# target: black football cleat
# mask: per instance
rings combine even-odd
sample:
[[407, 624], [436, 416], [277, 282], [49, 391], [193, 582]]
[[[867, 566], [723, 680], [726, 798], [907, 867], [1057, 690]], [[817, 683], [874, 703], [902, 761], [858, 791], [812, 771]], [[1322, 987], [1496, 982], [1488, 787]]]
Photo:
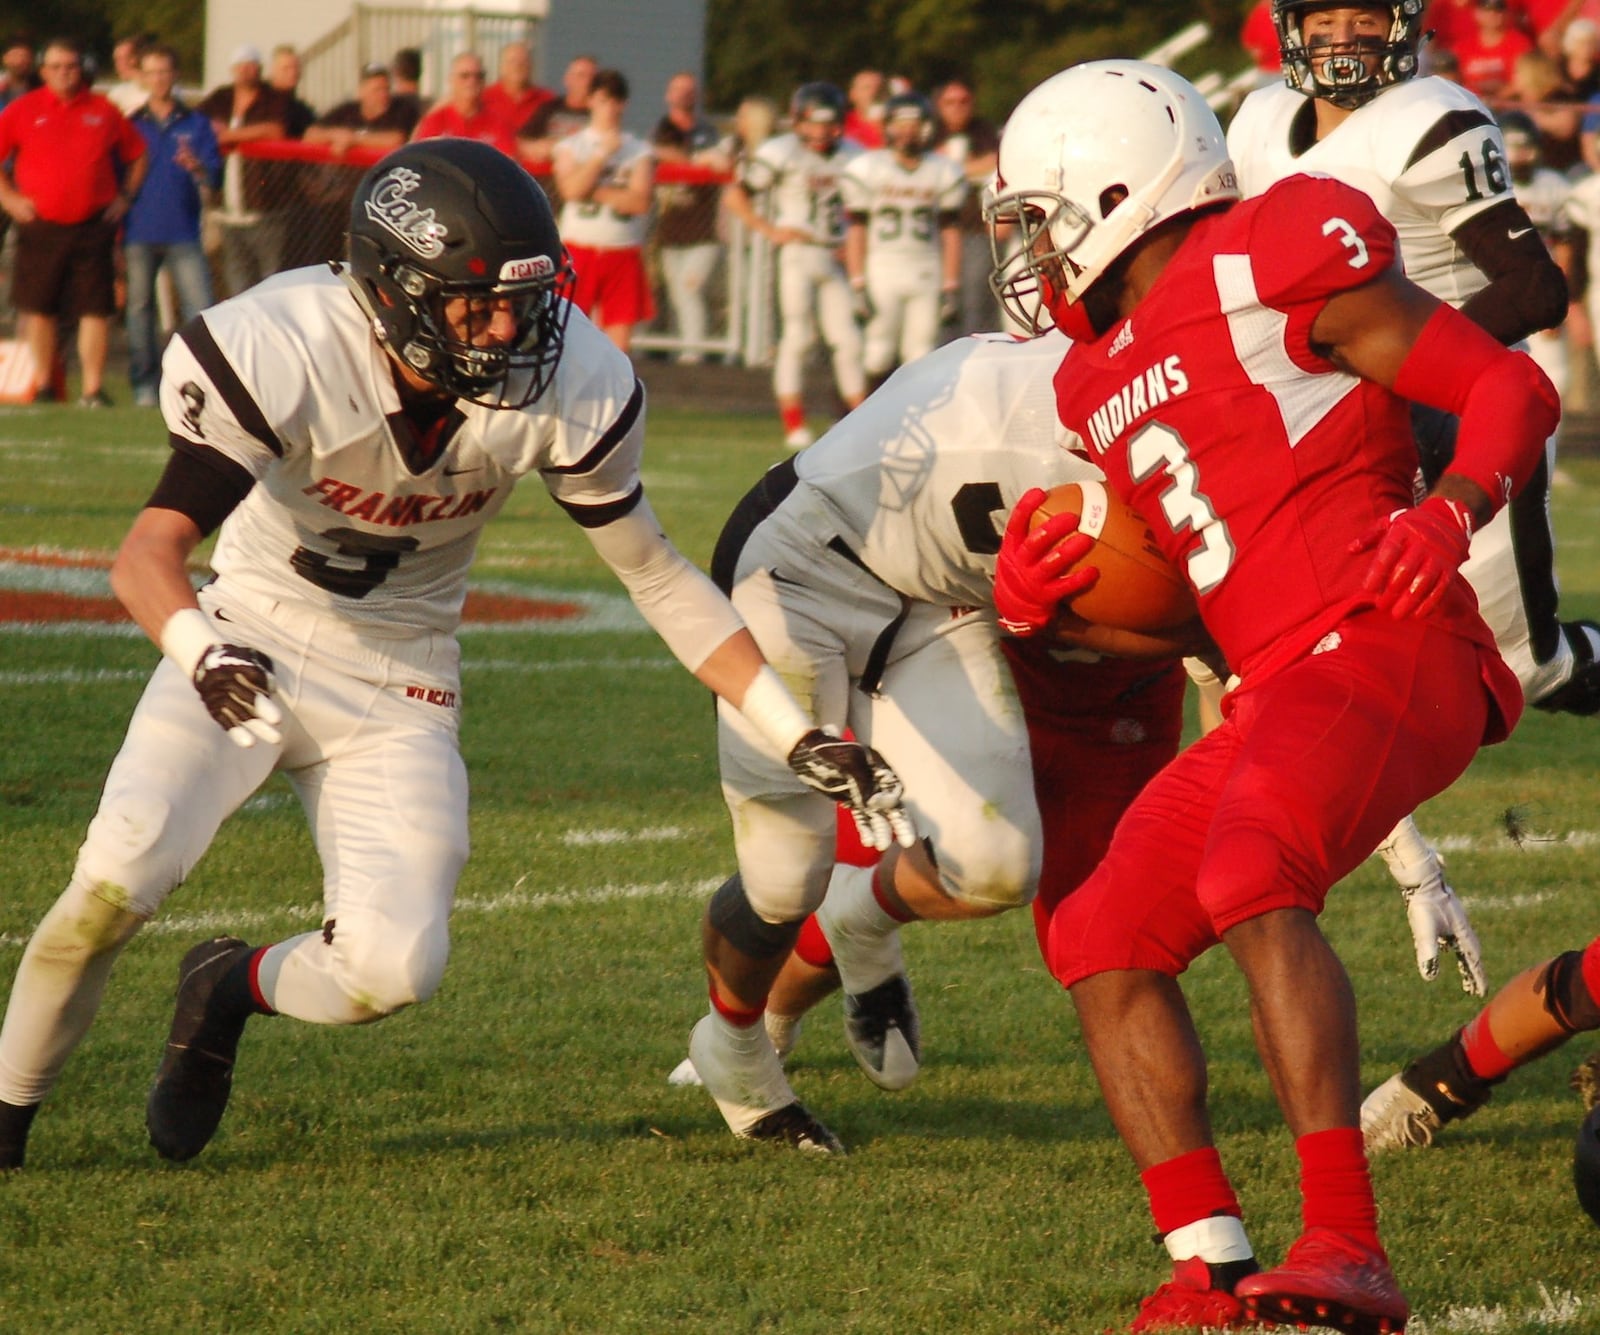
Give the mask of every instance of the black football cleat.
[[844, 1147], [835, 1135], [797, 1101], [765, 1115], [743, 1132], [739, 1138], [781, 1144], [809, 1153], [845, 1155]]
[[212, 1139], [227, 1107], [239, 1040], [251, 1012], [245, 1009], [235, 1014], [218, 1014], [212, 1000], [219, 984], [228, 971], [254, 948], [237, 938], [221, 936], [193, 947], [180, 963], [175, 1010], [162, 1060], [147, 1100], [147, 1128], [152, 1146], [167, 1160], [185, 1161], [197, 1155]]

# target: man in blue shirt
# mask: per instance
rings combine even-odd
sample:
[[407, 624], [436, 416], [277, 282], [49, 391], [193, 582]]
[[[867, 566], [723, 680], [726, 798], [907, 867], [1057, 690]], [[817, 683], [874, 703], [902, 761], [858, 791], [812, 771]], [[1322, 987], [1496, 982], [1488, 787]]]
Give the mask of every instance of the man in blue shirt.
[[219, 183], [223, 164], [211, 120], [191, 110], [174, 96], [178, 59], [170, 47], [155, 45], [141, 58], [141, 74], [149, 94], [146, 104], [129, 119], [145, 141], [149, 171], [126, 216], [124, 238], [127, 289], [126, 312], [130, 357], [130, 376], [136, 405], [156, 406], [162, 345], [158, 326], [155, 286], [158, 272], [164, 267], [173, 280], [183, 324], [213, 302], [211, 276], [199, 237], [204, 198]]

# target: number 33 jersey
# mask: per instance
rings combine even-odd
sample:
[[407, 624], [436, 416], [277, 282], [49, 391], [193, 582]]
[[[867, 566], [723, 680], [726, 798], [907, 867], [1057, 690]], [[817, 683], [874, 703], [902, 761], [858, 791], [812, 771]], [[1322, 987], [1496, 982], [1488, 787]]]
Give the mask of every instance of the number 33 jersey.
[[525, 409], [501, 411], [457, 402], [420, 438], [402, 411], [389, 360], [341, 278], [325, 267], [288, 272], [207, 311], [173, 338], [163, 361], [162, 406], [175, 448], [216, 452], [255, 478], [255, 486], [221, 525], [211, 564], [222, 579], [266, 598], [303, 604], [388, 633], [454, 632], [459, 622], [468, 571], [483, 526], [501, 509], [518, 479], [536, 470], [557, 502], [582, 525], [598, 528], [639, 503], [644, 396], [629, 363], [581, 313], [573, 311], [555, 381], [538, 401]]
[[1513, 195], [1501, 132], [1483, 102], [1459, 84], [1431, 76], [1391, 86], [1351, 114], [1324, 139], [1314, 142], [1315, 102], [1278, 82], [1249, 94], [1230, 125], [1226, 141], [1245, 196], [1259, 195], [1274, 183], [1296, 173], [1320, 173], [1362, 190], [1396, 229], [1407, 277], [1435, 296], [1457, 307], [1488, 282], [1450, 236], [1473, 216]]
[[1148, 520], [1166, 557], [1186, 574], [1196, 593], [1203, 620], [1234, 670], [1244, 675], [1270, 654], [1303, 652], [1362, 601], [1361, 583], [1371, 556], [1348, 550], [1381, 517], [1410, 504], [1415, 455], [1405, 404], [1382, 387], [1336, 369], [1310, 346], [1311, 325], [1329, 298], [1380, 277], [1394, 262], [1395, 234], [1364, 195], [1328, 178], [1295, 177], [1259, 197], [1198, 218], [1185, 241], [1132, 314], [1094, 342], [1073, 345], [1055, 379], [1064, 427], [1080, 435], [1112, 487]]

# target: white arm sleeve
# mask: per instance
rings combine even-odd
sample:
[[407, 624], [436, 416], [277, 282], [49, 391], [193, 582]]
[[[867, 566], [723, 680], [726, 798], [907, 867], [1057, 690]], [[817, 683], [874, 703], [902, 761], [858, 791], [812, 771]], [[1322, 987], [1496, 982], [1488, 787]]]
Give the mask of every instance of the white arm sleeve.
[[743, 627], [743, 621], [723, 593], [666, 538], [645, 497], [626, 515], [600, 527], [584, 529], [598, 554], [613, 570], [648, 623], [685, 667], [695, 673], [712, 652]]

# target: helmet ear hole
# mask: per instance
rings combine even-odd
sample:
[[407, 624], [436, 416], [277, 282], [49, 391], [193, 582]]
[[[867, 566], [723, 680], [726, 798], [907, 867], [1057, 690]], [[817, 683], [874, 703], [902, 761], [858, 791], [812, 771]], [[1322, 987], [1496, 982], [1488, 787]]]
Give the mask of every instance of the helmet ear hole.
[[1102, 219], [1107, 217], [1125, 200], [1129, 197], [1130, 192], [1127, 186], [1123, 184], [1117, 184], [1108, 187], [1101, 192], [1098, 199], [1098, 204]]

